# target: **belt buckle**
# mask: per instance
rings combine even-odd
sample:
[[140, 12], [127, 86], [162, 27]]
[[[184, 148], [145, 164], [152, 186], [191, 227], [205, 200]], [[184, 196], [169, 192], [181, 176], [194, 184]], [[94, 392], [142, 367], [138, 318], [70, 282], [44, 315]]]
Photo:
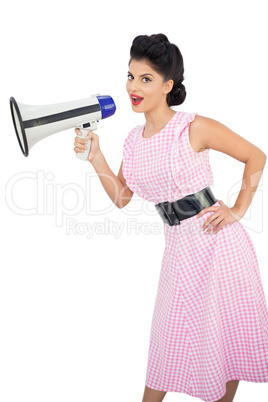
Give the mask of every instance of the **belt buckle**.
[[171, 203], [167, 201], [168, 202], [163, 202], [156, 205], [155, 206], [161, 217], [165, 223], [169, 224], [169, 226], [179, 225], [180, 224], [180, 220], [177, 215]]

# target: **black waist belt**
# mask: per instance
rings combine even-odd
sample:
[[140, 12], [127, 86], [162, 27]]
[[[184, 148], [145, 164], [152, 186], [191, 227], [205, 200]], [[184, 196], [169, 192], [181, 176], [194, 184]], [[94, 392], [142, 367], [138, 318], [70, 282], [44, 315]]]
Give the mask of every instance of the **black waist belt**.
[[155, 205], [156, 208], [164, 222], [171, 226], [175, 225], [179, 225], [182, 220], [189, 218], [199, 213], [203, 208], [211, 206], [217, 202], [215, 197], [210, 188], [211, 187], [206, 187], [198, 192], [188, 195], [176, 201], [172, 202], [163, 202]]

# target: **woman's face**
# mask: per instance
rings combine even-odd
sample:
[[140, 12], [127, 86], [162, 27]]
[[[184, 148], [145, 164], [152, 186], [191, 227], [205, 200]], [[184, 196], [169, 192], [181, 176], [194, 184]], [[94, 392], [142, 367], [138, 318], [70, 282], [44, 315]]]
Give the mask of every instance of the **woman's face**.
[[167, 93], [171, 91], [174, 82], [170, 80], [164, 83], [163, 76], [158, 74], [155, 70], [152, 69], [146, 60], [137, 60], [133, 59], [129, 65], [128, 78], [126, 85], [126, 87], [131, 103], [133, 111], [140, 113], [146, 113], [162, 106], [167, 107], [166, 97]]

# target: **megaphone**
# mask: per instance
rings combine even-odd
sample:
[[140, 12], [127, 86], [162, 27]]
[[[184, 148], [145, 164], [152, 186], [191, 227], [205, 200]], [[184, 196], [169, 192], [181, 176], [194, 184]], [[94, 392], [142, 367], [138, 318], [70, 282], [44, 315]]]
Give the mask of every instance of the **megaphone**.
[[[111, 96], [101, 96], [98, 94], [85, 99], [49, 105], [42, 105], [36, 106], [23, 104], [18, 102], [12, 96], [10, 99], [11, 112], [14, 126], [20, 147], [25, 157], [27, 157], [32, 146], [46, 137], [61, 131], [72, 128], [79, 128], [82, 133], [81, 138], [86, 138], [87, 133], [97, 129], [97, 121], [110, 117], [116, 112], [116, 106]], [[81, 153], [75, 155], [80, 159], [86, 161], [90, 151], [91, 139], [88, 142], [88, 149]]]

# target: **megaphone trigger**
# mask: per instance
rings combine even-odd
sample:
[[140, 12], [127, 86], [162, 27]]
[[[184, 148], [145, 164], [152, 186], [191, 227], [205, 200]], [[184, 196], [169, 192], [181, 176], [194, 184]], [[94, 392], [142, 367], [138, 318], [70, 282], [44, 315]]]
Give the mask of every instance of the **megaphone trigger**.
[[[92, 121], [92, 122], [87, 123], [76, 126], [76, 128], [78, 128], [80, 130], [81, 134], [80, 138], [85, 139], [89, 131], [92, 131], [97, 129], [97, 125], [96, 121]], [[88, 139], [87, 148], [84, 152], [82, 152], [76, 153], [76, 157], [81, 160], [83, 161], [87, 161], [91, 146], [92, 139]]]

